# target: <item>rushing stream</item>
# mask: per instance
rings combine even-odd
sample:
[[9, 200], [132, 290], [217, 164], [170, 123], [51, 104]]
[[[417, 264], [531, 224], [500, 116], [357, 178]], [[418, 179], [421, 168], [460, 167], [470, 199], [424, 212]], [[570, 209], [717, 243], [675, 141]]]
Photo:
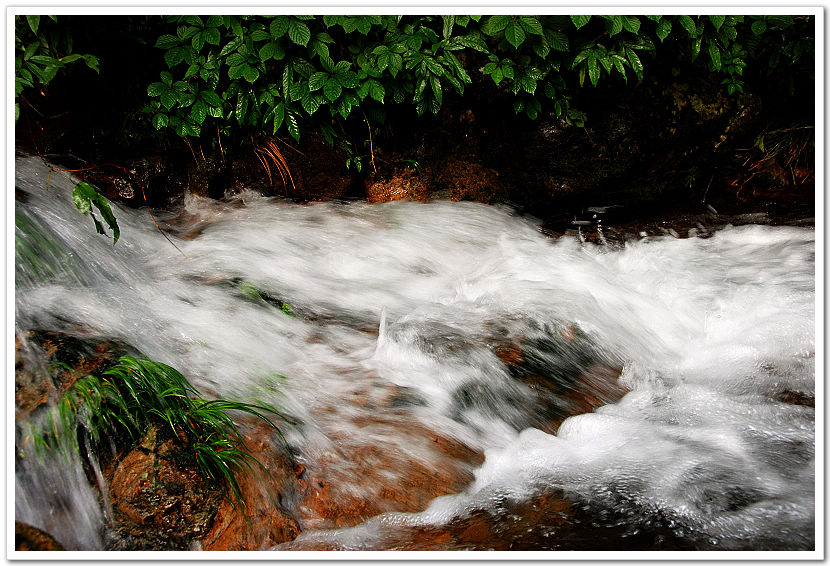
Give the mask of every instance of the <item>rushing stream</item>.
[[[459, 493], [433, 498], [420, 513], [387, 512], [346, 529], [305, 528], [298, 540], [275, 549], [317, 544], [350, 549], [393, 549], [402, 529], [436, 528], [484, 510], [494, 522], [516, 520], [506, 508], [544, 493], [560, 493], [580, 511], [584, 529], [610, 528], [620, 540], [603, 548], [627, 548], [624, 538], [650, 531], [653, 548], [803, 550], [815, 548], [815, 241], [813, 228], [754, 226], [726, 227], [707, 237], [633, 239], [618, 247], [545, 237], [536, 223], [505, 208], [463, 202], [323, 203], [304, 206], [245, 193], [225, 204], [189, 197], [181, 214], [159, 219], [185, 257], [161, 236], [146, 211], [113, 207], [122, 232], [118, 243], [95, 233], [90, 219], [73, 209], [70, 181], [49, 172], [37, 158], [17, 159], [15, 331], [19, 338], [33, 328], [119, 342], [182, 371], [205, 394], [275, 403], [301, 423], [284, 431], [297, 456], [310, 471], [326, 466], [341, 491], [373, 498], [380, 490], [357, 463], [361, 447], [382, 447], [374, 479], [394, 485], [412, 460], [438, 470], [448, 458], [416, 440], [414, 430], [434, 431], [482, 456]], [[69, 549], [101, 549], [106, 511], [79, 464], [18, 462], [15, 477], [15, 518], [48, 531]], [[517, 344], [539, 373], [555, 377], [557, 368], [576, 367], [570, 378], [590, 367], [621, 368], [617, 385], [629, 391], [618, 401], [552, 425], [559, 401], [542, 404], [529, 379], [519, 379], [496, 350], [503, 344]], [[556, 548], [566, 536], [531, 521], [532, 549]], [[274, 304], [289, 304], [293, 317]]]

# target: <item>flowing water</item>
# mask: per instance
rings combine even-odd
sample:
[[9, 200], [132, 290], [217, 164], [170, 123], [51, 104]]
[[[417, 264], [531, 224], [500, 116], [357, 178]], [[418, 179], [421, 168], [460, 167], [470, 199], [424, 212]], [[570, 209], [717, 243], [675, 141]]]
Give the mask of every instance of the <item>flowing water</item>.
[[[413, 438], [413, 430], [429, 430], [482, 455], [462, 492], [428, 500], [422, 513], [384, 513], [349, 529], [306, 529], [289, 549], [303, 543], [345, 548], [395, 548], [393, 531], [441, 527], [485, 511], [494, 523], [514, 521], [536, 530], [525, 548], [557, 548], [566, 537], [551, 527], [523, 523], [506, 510], [543, 493], [561, 493], [581, 514], [586, 530], [613, 526], [619, 548], [642, 531], [653, 532], [653, 548], [804, 550], [815, 547], [815, 242], [812, 228], [755, 226], [727, 227], [706, 238], [645, 238], [614, 247], [544, 237], [536, 223], [504, 208], [462, 202], [325, 203], [303, 206], [246, 193], [225, 204], [190, 197], [177, 217], [159, 218], [186, 258], [162, 237], [145, 211], [113, 207], [122, 232], [118, 243], [95, 233], [91, 221], [73, 209], [70, 182], [52, 173], [37, 159], [19, 158], [16, 164], [15, 330], [19, 338], [32, 328], [122, 342], [151, 358], [174, 366], [207, 394], [279, 404], [301, 424], [285, 430], [286, 438], [309, 470], [327, 464], [342, 491], [371, 497], [378, 491], [352, 459], [331, 457], [359, 447], [381, 446], [388, 467], [375, 473], [393, 484], [409, 461], [438, 469], [447, 462]], [[46, 529], [70, 549], [101, 548], [105, 512], [78, 461], [70, 464], [18, 462], [15, 475], [15, 519]], [[599, 365], [620, 368], [619, 384], [630, 391], [619, 400], [546, 429], [538, 395], [496, 354], [496, 343], [520, 344], [525, 358], [552, 367]], [[575, 342], [562, 341], [567, 333], [581, 337]], [[561, 346], [581, 343], [584, 352]], [[399, 401], [383, 405], [392, 391]], [[290, 304], [291, 317], [278, 307]]]

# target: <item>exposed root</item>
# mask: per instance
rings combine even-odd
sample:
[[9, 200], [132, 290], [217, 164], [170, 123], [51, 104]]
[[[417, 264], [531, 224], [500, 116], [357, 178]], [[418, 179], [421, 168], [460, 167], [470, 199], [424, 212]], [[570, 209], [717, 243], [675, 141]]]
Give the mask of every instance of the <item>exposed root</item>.
[[272, 165], [279, 176], [283, 186], [287, 189], [288, 185], [287, 181], [290, 181], [292, 191], [297, 190], [288, 165], [283, 155], [277, 146], [274, 139], [270, 139], [259, 147], [255, 148], [255, 152], [262, 165], [265, 170], [269, 180], [270, 185], [275, 186], [275, 180], [271, 171]]

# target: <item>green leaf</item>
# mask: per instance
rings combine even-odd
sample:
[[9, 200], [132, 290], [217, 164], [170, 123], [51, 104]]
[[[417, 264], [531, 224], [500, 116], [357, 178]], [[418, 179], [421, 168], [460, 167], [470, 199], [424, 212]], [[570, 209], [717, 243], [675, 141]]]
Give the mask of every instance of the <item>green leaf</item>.
[[231, 17], [230, 24], [231, 29], [234, 35], [241, 39], [244, 34], [244, 31], [238, 19], [234, 17]]
[[722, 65], [721, 58], [720, 50], [715, 42], [710, 42], [708, 46], [708, 50], [712, 64], [715, 70], [720, 71]]
[[495, 84], [499, 84], [504, 77], [504, 74], [501, 67], [496, 67], [491, 74], [491, 77]]
[[753, 34], [757, 36], [763, 34], [767, 28], [767, 23], [763, 20], [757, 20], [752, 23], [751, 28]]
[[311, 33], [309, 27], [304, 23], [295, 19], [291, 19], [288, 26], [288, 35], [291, 41], [299, 45], [306, 46], [311, 37]]
[[270, 41], [264, 45], [259, 51], [260, 60], [264, 62], [271, 58], [278, 60], [282, 59], [285, 54], [280, 44], [274, 41]]
[[273, 132], [275, 135], [283, 123], [285, 115], [285, 106], [284, 102], [279, 102], [275, 107], [273, 111], [273, 115], [274, 125]]
[[444, 40], [450, 37], [452, 33], [452, 30], [455, 24], [456, 19], [456, 15], [442, 15], [443, 26], [442, 33]]
[[236, 37], [225, 45], [221, 50], [219, 54], [220, 58], [225, 56], [234, 51], [241, 45], [243, 41], [241, 37]]
[[435, 75], [431, 79], [431, 87], [435, 98], [438, 104], [442, 104], [442, 89], [441, 84], [439, 80]]
[[315, 72], [309, 77], [308, 84], [309, 91], [312, 92], [321, 89], [329, 78], [329, 73], [323, 72]]
[[540, 39], [542, 40], [537, 40], [532, 43], [534, 51], [541, 59], [546, 59], [551, 50], [549, 42], [545, 39]]
[[306, 93], [301, 99], [301, 104], [308, 114], [310, 115], [317, 111], [322, 103], [322, 99], [317, 95], [313, 93]]
[[596, 57], [590, 57], [587, 62], [589, 78], [593, 86], [596, 86], [600, 75], [599, 66]]
[[249, 67], [246, 63], [242, 63], [237, 65], [231, 66], [228, 70], [228, 77], [233, 80], [240, 78], [243, 76], [245, 69]]
[[515, 48], [517, 48], [524, 42], [526, 35], [524, 30], [518, 22], [511, 21], [505, 28], [505, 37], [510, 44]]
[[695, 40], [692, 45], [692, 60], [695, 60], [699, 54], [701, 47], [703, 37], [695, 39]]
[[723, 24], [725, 20], [725, 16], [723, 15], [710, 15], [709, 18], [716, 30], [719, 30], [720, 28]]
[[161, 96], [160, 103], [168, 110], [172, 108], [178, 101], [178, 96], [176, 92], [172, 90], [166, 90]]
[[220, 107], [224, 104], [220, 96], [214, 92], [209, 90], [205, 90], [200, 93], [200, 97], [208, 104], [215, 107]]
[[196, 123], [202, 124], [206, 118], [207, 114], [207, 106], [204, 102], [196, 101], [193, 105], [191, 109], [191, 116]]
[[239, 52], [237, 52], [229, 55], [226, 59], [225, 63], [229, 66], [237, 66], [242, 64], [246, 62], [247, 58]]
[[626, 47], [625, 52], [629, 62], [636, 75], [638, 79], [642, 80], [643, 76], [643, 65], [635, 51], [633, 49]]
[[193, 26], [180, 26], [177, 31], [178, 37], [183, 41], [192, 38], [200, 32], [200, 28]]
[[199, 72], [200, 68], [198, 64], [193, 64], [191, 65], [190, 65], [185, 73], [183, 78], [186, 80], [195, 75]]
[[269, 32], [259, 29], [252, 32], [249, 36], [252, 40], [256, 42], [268, 40], [271, 40], [272, 38]]
[[162, 49], [169, 49], [178, 46], [180, 42], [179, 38], [175, 36], [168, 34], [160, 36], [156, 42], [155, 47]]
[[572, 69], [576, 68], [580, 63], [588, 58], [593, 52], [591, 48], [587, 48], [581, 51], [574, 59], [571, 65]]
[[27, 22], [31, 30], [34, 34], [37, 34], [39, 26], [40, 16], [38, 15], [26, 15]]
[[662, 18], [658, 23], [655, 29], [655, 33], [662, 43], [671, 32], [672, 25], [671, 21], [667, 18]]
[[325, 83], [323, 88], [323, 92], [325, 96], [329, 101], [334, 102], [340, 95], [342, 91], [342, 86], [336, 79], [330, 78]]
[[172, 67], [182, 62], [185, 58], [185, 48], [180, 47], [176, 47], [165, 52], [164, 57], [166, 64], [167, 62], [168, 67]]
[[570, 50], [569, 40], [567, 35], [563, 33], [549, 30], [545, 30], [545, 36], [548, 42], [554, 50], [564, 52], [566, 52]]
[[385, 95], [385, 88], [380, 82], [372, 80], [369, 93], [372, 98], [381, 103], [385, 102], [384, 101]]
[[358, 79], [357, 74], [352, 71], [346, 71], [337, 73], [335, 77], [340, 84], [345, 88], [356, 88], [358, 85]]
[[87, 54], [82, 56], [83, 59], [88, 68], [92, 69], [97, 73], [99, 73], [99, 67], [98, 69], [99, 60], [96, 56]]
[[609, 75], [610, 75], [611, 71], [613, 65], [611, 57], [607, 56], [605, 57], [598, 58], [599, 63], [600, 63]]
[[465, 47], [486, 53], [488, 52], [487, 46], [483, 39], [477, 35], [471, 34], [455, 37], [456, 42]]
[[511, 16], [507, 15], [495, 15], [489, 17], [487, 21], [482, 25], [481, 30], [484, 33], [488, 35], [493, 36], [504, 30], [511, 21]]
[[255, 68], [251, 66], [247, 65], [243, 65], [243, 70], [242, 75], [248, 82], [253, 83], [259, 78], [260, 72]]
[[31, 57], [31, 61], [42, 65], [60, 65], [59, 61], [55, 58], [50, 56], [40, 55], [36, 55]]
[[585, 25], [590, 21], [591, 17], [590, 15], [571, 15], [570, 18], [574, 26], [578, 29], [582, 28]]
[[638, 34], [640, 27], [640, 21], [638, 17], [632, 16], [622, 16], [622, 23], [624, 28], [628, 31], [634, 34]]
[[161, 95], [166, 89], [165, 85], [160, 82], [154, 82], [149, 85], [147, 91], [148, 96], [153, 97], [157, 97]]
[[290, 17], [285, 16], [276, 16], [271, 22], [269, 29], [271, 35], [273, 39], [278, 39], [285, 35], [289, 28]]
[[191, 42], [192, 47], [195, 52], [199, 53], [204, 45], [204, 41], [203, 37], [201, 33], [194, 35]]
[[209, 44], [218, 46], [221, 40], [221, 35], [219, 31], [216, 27], [210, 27], [205, 29], [202, 33], [203, 41]]
[[[93, 205], [97, 208], [104, 220], [113, 232], [113, 245], [117, 242], [120, 236], [120, 230], [116, 220], [111, 210], [109, 202], [90, 185], [85, 182], [81, 182], [75, 185], [72, 194], [73, 201], [77, 209], [85, 215], [89, 214]], [[101, 234], [105, 233], [102, 226], [95, 216], [92, 215], [96, 230]]]
[[676, 17], [678, 21], [681, 25], [687, 32], [690, 38], [696, 38], [698, 34], [694, 20], [690, 16], [686, 15], [680, 15]]
[[300, 136], [299, 126], [298, 122], [298, 118], [295, 112], [288, 110], [285, 119], [285, 123], [289, 133], [295, 140], [299, 142]]
[[247, 92], [241, 93], [237, 96], [237, 103], [235, 109], [235, 113], [238, 123], [242, 125], [248, 110], [249, 101]]
[[608, 32], [611, 37], [621, 32], [623, 28], [623, 24], [622, 17], [618, 15], [614, 15], [607, 19], [605, 25]]
[[544, 31], [542, 25], [537, 17], [533, 16], [521, 16], [519, 20], [523, 29], [526, 33], [540, 36], [544, 36]]
[[444, 76], [446, 73], [446, 71], [442, 65], [433, 59], [428, 57], [424, 57], [424, 63], [431, 73], [438, 76]]

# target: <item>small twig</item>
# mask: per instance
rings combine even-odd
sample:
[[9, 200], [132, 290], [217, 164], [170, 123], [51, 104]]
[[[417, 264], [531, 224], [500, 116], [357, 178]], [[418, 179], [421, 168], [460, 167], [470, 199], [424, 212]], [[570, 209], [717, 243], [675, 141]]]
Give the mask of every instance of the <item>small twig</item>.
[[186, 144], [189, 148], [191, 152], [194, 159], [194, 161], [198, 166], [198, 160], [194, 150], [190, 141], [188, 138], [183, 138]]
[[224, 163], [225, 159], [225, 156], [221, 141], [221, 138], [219, 126], [217, 126], [217, 137], [221, 155], [222, 155], [222, 160]]
[[139, 184], [141, 192], [148, 212], [156, 227], [159, 231], [175, 249], [181, 253], [183, 257], [187, 258], [186, 254], [171, 240], [161, 228], [155, 218], [149, 206], [144, 189], [143, 184]]
[[371, 161], [374, 173], [378, 173], [375, 165], [375, 161], [373, 147], [373, 141], [372, 136], [371, 127], [366, 116], [364, 111], [363, 116], [367, 126], [369, 134], [370, 152]]

